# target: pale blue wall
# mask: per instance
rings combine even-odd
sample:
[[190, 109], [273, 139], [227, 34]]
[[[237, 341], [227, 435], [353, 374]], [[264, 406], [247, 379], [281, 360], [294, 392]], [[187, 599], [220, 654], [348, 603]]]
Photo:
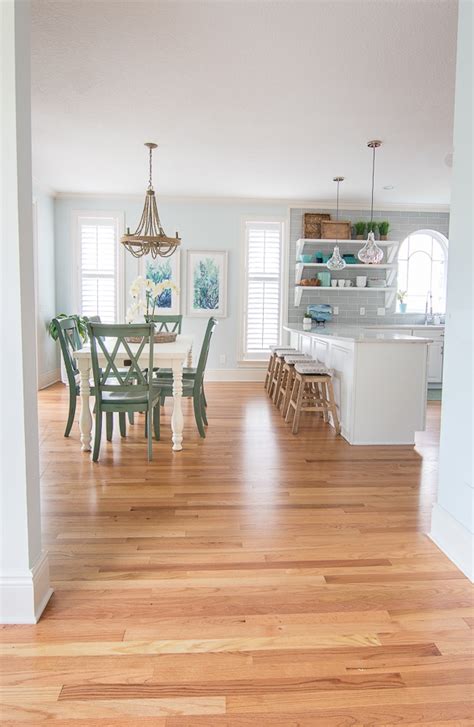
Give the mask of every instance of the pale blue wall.
[[[229, 254], [227, 317], [220, 319], [209, 358], [209, 368], [236, 368], [238, 363], [240, 319], [239, 314], [241, 283], [240, 275], [241, 265], [242, 221], [256, 216], [262, 219], [270, 217], [287, 217], [288, 207], [279, 203], [272, 204], [195, 201], [191, 200], [174, 201], [158, 199], [160, 216], [165, 230], [172, 237], [177, 229], [182, 239], [181, 264], [181, 313], [185, 313], [186, 249], [205, 249], [227, 250]], [[123, 211], [125, 215], [125, 225], [134, 230], [141, 214], [143, 202], [142, 198], [92, 197], [58, 197], [55, 202], [56, 270], [57, 305], [61, 311], [70, 312], [74, 310], [73, 290], [74, 268], [72, 230], [72, 212], [78, 210]], [[184, 318], [184, 330], [194, 334], [199, 346], [206, 324], [206, 319]], [[126, 290], [138, 272], [138, 261], [126, 252]], [[220, 354], [226, 354], [226, 364], [220, 363]]]
[[54, 198], [38, 188], [33, 189], [33, 198], [36, 209], [36, 232], [37, 248], [36, 287], [38, 308], [37, 313], [38, 372], [39, 385], [43, 386], [50, 382], [54, 379], [59, 363], [57, 345], [48, 337], [47, 326], [56, 313], [55, 274], [54, 210]]

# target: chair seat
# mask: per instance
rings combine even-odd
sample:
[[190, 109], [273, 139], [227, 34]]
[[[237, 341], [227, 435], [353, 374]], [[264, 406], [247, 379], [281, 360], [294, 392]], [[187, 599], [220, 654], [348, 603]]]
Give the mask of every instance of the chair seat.
[[[102, 402], [104, 405], [111, 404], [117, 405], [126, 404], [142, 404], [147, 406], [148, 402], [148, 393], [140, 393], [117, 391], [118, 392], [110, 391], [102, 391]], [[153, 387], [153, 396], [152, 401], [156, 402], [159, 398], [161, 391], [158, 387]]]
[[285, 363], [294, 364], [299, 362], [312, 363], [310, 362], [316, 363], [309, 354], [294, 354], [286, 355], [283, 356]]
[[324, 375], [331, 376], [332, 374], [332, 370], [323, 365], [316, 362], [297, 362], [295, 365], [295, 369], [297, 373], [301, 374], [312, 375]]
[[279, 345], [273, 345], [268, 348], [274, 353], [278, 353], [279, 351], [284, 352], [290, 353], [292, 352], [296, 353], [298, 351], [293, 347], [287, 347]]
[[[154, 371], [157, 377], [165, 377], [172, 378], [173, 373], [171, 368], [155, 368]], [[197, 369], [195, 368], [183, 367], [183, 378], [186, 377], [190, 378], [195, 376]]]

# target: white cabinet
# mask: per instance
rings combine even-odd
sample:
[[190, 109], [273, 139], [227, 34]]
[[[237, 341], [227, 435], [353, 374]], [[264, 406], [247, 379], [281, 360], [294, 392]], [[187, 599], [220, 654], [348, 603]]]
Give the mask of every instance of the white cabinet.
[[428, 370], [427, 377], [428, 383], [442, 384], [443, 364], [444, 342], [444, 331], [436, 330], [431, 330], [426, 328], [413, 328], [412, 335], [423, 338], [429, 338], [433, 341], [430, 345], [428, 351]]

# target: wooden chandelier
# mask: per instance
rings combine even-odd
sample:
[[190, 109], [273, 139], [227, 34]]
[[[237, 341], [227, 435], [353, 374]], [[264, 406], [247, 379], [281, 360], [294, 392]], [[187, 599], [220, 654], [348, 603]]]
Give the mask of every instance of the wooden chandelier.
[[149, 254], [154, 258], [159, 257], [169, 257], [176, 251], [181, 242], [177, 232], [174, 238], [166, 236], [159, 217], [152, 181], [152, 150], [157, 147], [156, 143], [149, 142], [144, 145], [149, 148], [149, 182], [142, 214], [137, 228], [134, 233], [130, 233], [130, 228], [127, 228], [127, 232], [122, 236], [120, 241], [129, 252], [136, 258]]

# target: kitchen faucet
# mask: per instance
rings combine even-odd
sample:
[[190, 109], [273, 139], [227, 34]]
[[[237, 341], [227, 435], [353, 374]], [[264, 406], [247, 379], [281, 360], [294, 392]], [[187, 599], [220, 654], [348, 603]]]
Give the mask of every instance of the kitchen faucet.
[[424, 325], [428, 325], [433, 319], [432, 291], [430, 289], [427, 293], [425, 304], [425, 318]]

